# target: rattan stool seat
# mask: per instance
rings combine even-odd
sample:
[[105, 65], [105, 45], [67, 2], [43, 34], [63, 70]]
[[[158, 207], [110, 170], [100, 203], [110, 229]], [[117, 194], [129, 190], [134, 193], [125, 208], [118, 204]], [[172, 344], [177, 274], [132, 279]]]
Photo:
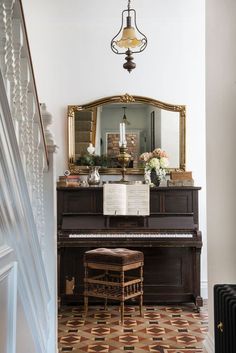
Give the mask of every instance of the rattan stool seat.
[[[142, 251], [131, 250], [123, 248], [108, 249], [106, 248], [98, 248], [93, 250], [87, 251], [84, 255], [84, 260], [85, 274], [84, 283], [85, 287], [84, 292], [85, 316], [87, 314], [88, 306], [88, 297], [105, 298], [105, 307], [107, 304], [107, 300], [110, 299], [120, 301], [121, 313], [121, 322], [123, 325], [124, 315], [124, 302], [129, 299], [139, 296], [140, 315], [142, 315], [143, 289], [143, 269], [144, 257]], [[126, 275], [126, 271], [129, 271], [134, 270], [131, 275]]]

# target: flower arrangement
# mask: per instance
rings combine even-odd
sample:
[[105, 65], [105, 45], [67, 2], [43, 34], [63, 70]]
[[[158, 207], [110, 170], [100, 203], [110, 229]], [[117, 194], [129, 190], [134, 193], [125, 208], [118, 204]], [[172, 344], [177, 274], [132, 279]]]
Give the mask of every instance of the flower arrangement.
[[166, 168], [167, 168], [169, 164], [168, 157], [167, 153], [163, 150], [159, 148], [157, 148], [152, 152], [146, 152], [141, 154], [139, 158], [139, 159], [145, 163], [145, 174], [144, 179], [145, 177], [145, 182], [150, 183], [151, 183], [151, 175], [154, 174], [159, 181], [159, 182], [165, 177], [166, 173]]

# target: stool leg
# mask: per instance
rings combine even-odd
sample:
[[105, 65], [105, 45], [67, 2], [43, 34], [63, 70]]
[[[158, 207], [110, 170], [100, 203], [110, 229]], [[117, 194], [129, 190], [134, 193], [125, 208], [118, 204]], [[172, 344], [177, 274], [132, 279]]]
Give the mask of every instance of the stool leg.
[[121, 315], [120, 313], [121, 317], [121, 325], [123, 325], [124, 321], [124, 302], [125, 298], [124, 287], [124, 272], [125, 271], [121, 270], [121, 275], [120, 279], [121, 285], [121, 300], [120, 307]]
[[85, 269], [84, 286], [84, 314], [85, 318], [87, 316], [88, 308], [88, 293], [87, 295], [88, 289], [88, 285], [87, 281], [88, 275], [88, 268], [86, 262], [84, 265]]
[[120, 316], [121, 314], [121, 324], [123, 327], [124, 319], [124, 301], [121, 301], [120, 308], [121, 312]]
[[143, 265], [141, 265], [140, 270], [140, 280], [141, 278], [140, 287], [140, 293], [141, 291], [140, 298], [139, 307], [140, 311], [140, 315], [142, 318], [143, 312], [142, 314], [143, 304]]
[[[105, 293], [104, 308], [105, 311], [107, 311], [107, 304], [108, 300], [106, 294], [106, 293]], [[105, 279], [107, 280], [108, 273], [109, 273], [107, 269], [105, 272]], [[106, 292], [107, 292], [106, 288], [105, 287], [105, 292]]]

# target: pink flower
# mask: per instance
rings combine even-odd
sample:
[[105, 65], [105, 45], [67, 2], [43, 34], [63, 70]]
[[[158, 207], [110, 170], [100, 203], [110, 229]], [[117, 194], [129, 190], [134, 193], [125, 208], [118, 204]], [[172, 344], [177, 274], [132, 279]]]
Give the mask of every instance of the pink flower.
[[146, 162], [152, 158], [153, 156], [154, 155], [150, 152], [145, 152], [141, 154], [139, 158], [140, 160]]
[[156, 148], [152, 153], [154, 157], [162, 158], [163, 157], [168, 158], [168, 157], [167, 153], [163, 150], [159, 148]]

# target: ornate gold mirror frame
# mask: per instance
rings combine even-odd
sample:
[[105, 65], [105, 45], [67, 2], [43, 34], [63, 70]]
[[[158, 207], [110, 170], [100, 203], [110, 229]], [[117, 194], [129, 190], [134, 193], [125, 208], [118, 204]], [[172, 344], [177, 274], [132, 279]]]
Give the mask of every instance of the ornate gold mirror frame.
[[[68, 105], [68, 155], [68, 167], [72, 175], [73, 174], [87, 174], [90, 167], [86, 166], [76, 165], [75, 148], [75, 113], [79, 111], [84, 112], [91, 112], [93, 117], [92, 128], [92, 137], [91, 141], [94, 145], [95, 140], [96, 126], [96, 120], [97, 108], [109, 104], [122, 103], [126, 104], [131, 103], [141, 103], [150, 105], [167, 111], [178, 112], [179, 114], [179, 168], [168, 168], [171, 170], [185, 170], [186, 158], [186, 107], [183, 105], [175, 105], [166, 103], [147, 97], [125, 94], [123, 95], [105, 97], [87, 104], [81, 105]], [[119, 168], [101, 168], [98, 173], [105, 174], [120, 174]], [[127, 168], [127, 174], [144, 174], [144, 168]]]

